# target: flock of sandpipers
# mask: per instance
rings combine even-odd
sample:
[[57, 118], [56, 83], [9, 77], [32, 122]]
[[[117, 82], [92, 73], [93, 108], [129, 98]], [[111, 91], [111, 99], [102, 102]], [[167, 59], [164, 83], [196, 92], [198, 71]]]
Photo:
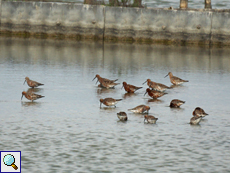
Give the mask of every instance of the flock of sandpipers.
[[[154, 99], [156, 99], [163, 96], [168, 93], [164, 92], [168, 89], [172, 89], [172, 87], [169, 87], [163, 84], [154, 82], [149, 79], [147, 79], [143, 84], [147, 83], [148, 87], [144, 95], [148, 94], [148, 95]], [[199, 124], [202, 118], [208, 115], [202, 108], [198, 107], [196, 107], [192, 114], [193, 116], [190, 120], [190, 124], [195, 125]], [[96, 78], [98, 79], [96, 83], [98, 82], [101, 83], [97, 86], [99, 87], [106, 88], [108, 89], [113, 88], [120, 83], [114, 83], [119, 79], [113, 80], [111, 80], [104, 78], [97, 74], [93, 80]], [[165, 77], [169, 76], [170, 80], [170, 82], [174, 85], [180, 85], [186, 82], [190, 82], [188, 80], [184, 80], [180, 78], [175, 76], [170, 72], [165, 76]], [[105, 98], [104, 99], [100, 99], [100, 107], [101, 109], [101, 104], [103, 104], [107, 106], [112, 106], [116, 107], [115, 105], [120, 101], [123, 99]], [[129, 110], [135, 113], [143, 114], [146, 113], [148, 114], [150, 107], [146, 105], [139, 105]], [[126, 92], [128, 93], [132, 93], [144, 87], [139, 87], [123, 82], [123, 86]], [[178, 108], [183, 104], [186, 102], [178, 99], [173, 99], [170, 103], [170, 107], [173, 108]], [[159, 119], [151, 115], [145, 115], [144, 118], [144, 122], [156, 124], [155, 123]], [[118, 114], [117, 112], [117, 117], [122, 121], [127, 121], [128, 119], [126, 112], [119, 112]]]
[[[148, 87], [144, 95], [148, 94], [148, 95], [154, 99], [156, 99], [163, 96], [168, 93], [164, 92], [168, 89], [172, 89], [172, 87], [169, 87], [163, 84], [154, 82], [149, 79], [147, 79], [143, 84], [147, 83]], [[104, 78], [97, 74], [93, 80], [96, 78], [99, 83], [98, 87], [110, 89], [115, 89], [113, 88], [120, 83], [115, 82], [119, 79], [113, 80], [111, 80]], [[207, 114], [208, 115], [202, 108], [198, 107], [196, 107], [192, 114], [193, 116], [190, 120], [190, 124], [195, 125], [199, 124], [199, 123], [203, 117], [204, 118]], [[123, 99], [115, 99], [110, 97], [108, 98], [100, 99], [100, 109], [102, 104], [106, 106], [112, 106], [116, 107], [117, 103]], [[138, 105], [138, 106], [127, 110], [140, 114], [148, 114], [150, 109], [150, 107], [146, 105]], [[170, 72], [165, 76], [165, 77], [169, 76], [170, 80], [170, 82], [174, 85], [180, 85], [186, 82], [190, 82], [188, 80], [184, 80], [180, 78], [175, 76]], [[27, 99], [33, 101], [38, 99], [44, 97], [44, 96], [33, 93], [35, 92], [27, 91], [28, 92], [23, 91], [21, 99], [22, 99], [24, 95]], [[122, 88], [124, 87], [125, 91], [128, 93], [133, 93], [142, 88], [144, 87], [139, 87], [123, 82], [123, 84]], [[169, 107], [174, 108], [178, 108], [183, 104], [186, 102], [178, 99], [173, 99], [170, 103]], [[28, 86], [32, 88], [34, 88], [44, 84], [31, 80], [27, 77], [26, 76], [24, 84], [26, 81], [28, 85]], [[144, 118], [144, 122], [155, 124], [158, 119], [158, 118], [155, 117], [151, 115], [145, 115]], [[117, 112], [117, 117], [122, 121], [127, 121], [128, 119], [126, 112], [119, 112], [118, 114]]]

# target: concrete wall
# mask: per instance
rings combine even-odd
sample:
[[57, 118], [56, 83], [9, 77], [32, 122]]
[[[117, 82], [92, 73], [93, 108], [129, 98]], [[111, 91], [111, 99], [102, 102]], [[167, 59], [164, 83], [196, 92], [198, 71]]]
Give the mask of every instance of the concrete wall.
[[37, 35], [42, 35], [47, 37], [54, 36], [60, 36], [72, 38], [100, 39], [111, 40], [118, 40], [148, 42], [181, 43], [212, 44], [217, 44], [230, 45], [230, 11], [228, 10], [223, 11], [213, 10], [206, 11], [204, 10], [193, 10], [167, 9], [145, 8], [135, 8], [115, 7], [88, 5], [82, 5], [74, 3], [40, 2], [12, 2], [2, 1], [0, 11], [1, 9], [1, 25], [0, 30], [1, 34], [7, 33], [14, 34], [25, 34], [30, 36]]
[[1, 28], [1, 32], [8, 32], [34, 34], [41, 34], [49, 36], [56, 35], [64, 35], [68, 37], [72, 37], [95, 38], [102, 39], [104, 31], [104, 15], [103, 11], [104, 7], [102, 6], [78, 5], [74, 3], [55, 3], [33, 2], [12, 2], [2, 1], [2, 13], [1, 19], [2, 23]]
[[211, 28], [211, 12], [206, 12], [178, 10], [155, 9], [133, 8], [118, 8], [106, 7], [105, 28], [105, 39], [111, 39], [115, 37], [119, 37], [124, 39], [145, 40], [163, 41], [176, 42], [180, 41], [193, 42], [203, 42], [208, 43], [210, 38]]

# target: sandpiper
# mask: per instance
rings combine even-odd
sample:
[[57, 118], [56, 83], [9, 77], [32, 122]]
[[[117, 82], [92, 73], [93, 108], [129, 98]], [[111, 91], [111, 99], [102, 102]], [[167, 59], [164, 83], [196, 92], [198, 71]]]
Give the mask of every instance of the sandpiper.
[[33, 103], [33, 101], [43, 97], [44, 97], [46, 96], [39, 95], [31, 92], [27, 92], [23, 91], [22, 94], [21, 101], [24, 95], [27, 99], [32, 101]]
[[28, 86], [33, 88], [36, 87], [40, 86], [41, 85], [45, 85], [43, 84], [29, 79], [29, 77], [25, 77], [25, 80], [23, 84], [25, 84], [25, 82], [27, 82]]
[[149, 123], [155, 124], [158, 119], [158, 118], [155, 117], [151, 115], [145, 115], [144, 118], [144, 122], [147, 121]]
[[127, 121], [128, 119], [127, 114], [124, 112], [119, 112], [118, 114], [117, 112], [117, 117], [122, 121]]
[[173, 75], [170, 71], [165, 77], [169, 76], [170, 78], [171, 83], [174, 85], [179, 85], [185, 82], [190, 82], [188, 80], [184, 80], [179, 78], [175, 76], [173, 76]]
[[178, 108], [183, 104], [186, 102], [178, 99], [173, 99], [170, 103], [170, 107], [173, 108]]
[[100, 83], [100, 87], [109, 89], [113, 88], [117, 85], [121, 83], [115, 83], [111, 81], [103, 81]]
[[101, 109], [101, 105], [102, 103], [107, 106], [112, 106], [117, 107], [115, 106], [118, 102], [119, 101], [123, 100], [121, 99], [116, 99], [110, 98], [106, 98], [104, 99], [100, 99], [100, 107]]
[[96, 77], [97, 78], [97, 82], [96, 83], [99, 81], [101, 83], [103, 82], [101, 81], [108, 82], [115, 82], [119, 79], [114, 80], [110, 80], [105, 78], [102, 78], [100, 75], [96, 74], [96, 75], [93, 79], [93, 81]]
[[138, 90], [144, 87], [139, 87], [132, 85], [128, 84], [125, 82], [123, 82], [123, 84], [122, 89], [124, 86], [125, 91], [127, 91], [127, 93], [133, 93]]
[[166, 90], [166, 89], [170, 89], [173, 87], [169, 87], [163, 84], [154, 82], [149, 79], [147, 79], [143, 84], [147, 82], [147, 85], [154, 90], [162, 92]]
[[198, 125], [202, 118], [201, 116], [196, 115], [194, 116], [190, 119], [190, 124], [194, 125]]
[[149, 89], [150, 88], [147, 88], [145, 93], [144, 96], [147, 92], [149, 96], [155, 99], [156, 99], [163, 96], [164, 95], [168, 93], [166, 93], [157, 91]]
[[202, 108], [198, 107], [197, 106], [193, 112], [193, 116], [198, 116], [203, 118], [204, 117], [207, 115], [208, 115]]
[[141, 105], [137, 106], [131, 109], [127, 109], [130, 111], [136, 113], [140, 113], [141, 114], [146, 112], [147, 114], [149, 112], [150, 108], [149, 106], [144, 105]]

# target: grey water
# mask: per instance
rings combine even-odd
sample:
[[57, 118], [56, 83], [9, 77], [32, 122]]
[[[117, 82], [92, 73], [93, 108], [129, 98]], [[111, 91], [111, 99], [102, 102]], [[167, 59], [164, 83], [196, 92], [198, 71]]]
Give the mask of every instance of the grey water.
[[[0, 151], [22, 151], [22, 172], [158, 172], [230, 172], [230, 110], [229, 106], [230, 100], [230, 56], [230, 49], [222, 48], [186, 47], [159, 45], [150, 45], [94, 42], [81, 42], [62, 40], [49, 40], [10, 38], [0, 37], [0, 124]], [[156, 100], [151, 99], [148, 95], [144, 95], [147, 85], [142, 83], [148, 79], [171, 86], [169, 78], [164, 76], [170, 71], [176, 76], [190, 81], [182, 85], [166, 91], [168, 94]], [[26, 76], [45, 85], [38, 88], [34, 92], [46, 96], [33, 102], [21, 97], [22, 91], [26, 91], [30, 88], [23, 83]], [[158, 118], [157, 124], [144, 124], [144, 116], [130, 112], [126, 109], [132, 108], [143, 103], [151, 107], [149, 115], [153, 115]], [[96, 74], [109, 79], [118, 79], [119, 84], [113, 89], [102, 89], [97, 86], [96, 80], [92, 81]], [[202, 120], [199, 125], [193, 126], [189, 124], [192, 112], [198, 106], [204, 109], [209, 115]], [[115, 108], [100, 106], [99, 99], [108, 97], [124, 99]], [[133, 94], [126, 94], [125, 90], [120, 88], [123, 81], [134, 85], [144, 87]], [[169, 104], [172, 99], [180, 99], [187, 102], [178, 109], [169, 108]], [[120, 122], [116, 114], [121, 111], [125, 111], [128, 116], [128, 122]]]

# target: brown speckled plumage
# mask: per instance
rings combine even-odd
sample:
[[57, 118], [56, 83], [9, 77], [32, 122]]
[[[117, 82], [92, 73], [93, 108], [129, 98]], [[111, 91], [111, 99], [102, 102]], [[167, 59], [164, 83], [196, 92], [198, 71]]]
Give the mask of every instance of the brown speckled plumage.
[[170, 71], [165, 77], [169, 76], [170, 78], [170, 82], [174, 85], [179, 85], [184, 83], [185, 82], [190, 82], [188, 80], [184, 80], [179, 78], [180, 77], [173, 76], [173, 75]]
[[168, 93], [166, 93], [157, 91], [149, 89], [148, 87], [146, 90], [146, 93], [143, 95], [145, 95], [147, 92], [149, 96], [155, 99], [156, 99], [163, 96], [164, 95]]
[[207, 115], [208, 115], [202, 108], [198, 107], [197, 106], [193, 112], [193, 116], [197, 116], [204, 117]]
[[147, 79], [143, 84], [147, 82], [147, 84], [151, 89], [162, 92], [166, 90], [167, 89], [171, 89], [171, 87], [169, 87], [163, 84], [154, 82], [149, 79]]
[[131, 109], [127, 109], [130, 111], [136, 113], [143, 113], [147, 112], [148, 113], [150, 109], [150, 107], [145, 105], [141, 105], [137, 106]]
[[123, 100], [121, 99], [107, 98], [103, 99], [100, 99], [100, 107], [101, 109], [101, 104], [103, 104], [107, 106], [112, 106], [117, 107], [115, 106], [118, 102], [119, 101]]
[[173, 108], [178, 108], [183, 104], [186, 102], [178, 99], [173, 99], [170, 103], [170, 107]]
[[27, 99], [32, 101], [33, 103], [33, 101], [43, 97], [44, 97], [46, 96], [39, 95], [31, 92], [27, 92], [23, 91], [22, 94], [21, 101], [24, 95]]
[[128, 119], [127, 114], [124, 112], [119, 112], [118, 114], [117, 112], [117, 117], [122, 121], [127, 121]]
[[155, 124], [158, 119], [158, 118], [155, 117], [151, 115], [145, 115], [144, 118], [144, 122], [147, 121], [149, 123]]
[[129, 93], [133, 93], [138, 90], [142, 88], [143, 87], [139, 87], [129, 84], [128, 84], [125, 82], [123, 82], [123, 86], [126, 92]]
[[24, 85], [26, 81], [28, 85], [28, 86], [33, 88], [36, 87], [40, 86], [41, 85], [45, 85], [43, 84], [29, 79], [29, 77], [25, 77]]
[[119, 79], [114, 80], [110, 80], [105, 78], [103, 78], [99, 75], [97, 74], [93, 80], [96, 78], [98, 79], [96, 83], [98, 82], [101, 83], [97, 86], [101, 86], [100, 87], [109, 89], [110, 88], [115, 88], [113, 87], [117, 85], [120, 83], [116, 83], [114, 82], [118, 80]]

